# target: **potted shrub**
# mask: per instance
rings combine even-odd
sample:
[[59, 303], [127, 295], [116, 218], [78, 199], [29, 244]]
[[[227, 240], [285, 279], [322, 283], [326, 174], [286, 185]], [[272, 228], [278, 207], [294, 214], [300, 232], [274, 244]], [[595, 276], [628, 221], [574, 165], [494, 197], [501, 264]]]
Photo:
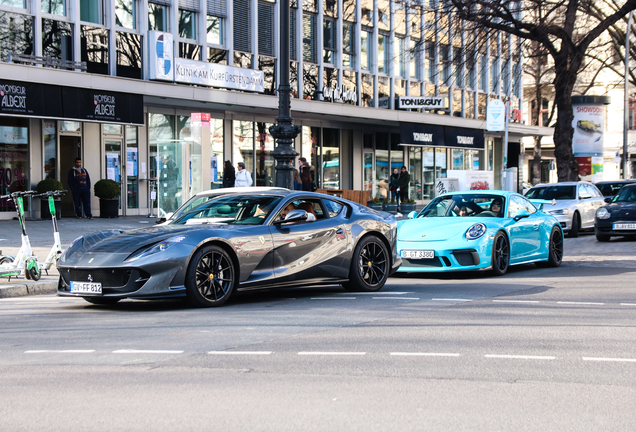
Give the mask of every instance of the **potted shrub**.
[[[62, 183], [55, 179], [49, 179], [45, 179], [39, 182], [36, 187], [36, 190], [38, 194], [64, 189]], [[51, 215], [49, 205], [48, 198], [41, 198], [41, 219], [50, 219]], [[59, 219], [61, 218], [61, 199], [58, 197], [54, 199], [55, 204], [55, 208], [56, 218]]]
[[381, 211], [383, 206], [382, 203], [381, 199], [379, 197], [375, 197], [372, 201], [369, 202], [368, 206], [373, 209]]
[[389, 202], [385, 202], [384, 207], [384, 211], [386, 211], [392, 213], [397, 213], [398, 207], [397, 203], [395, 199], [391, 199]]
[[412, 211], [416, 211], [416, 204], [415, 200], [411, 199], [404, 201], [401, 204], [401, 213], [406, 214], [407, 214]]
[[100, 200], [100, 218], [114, 218], [118, 217], [119, 207], [119, 199], [121, 191], [119, 183], [109, 179], [103, 179], [95, 182], [94, 189], [95, 194]]

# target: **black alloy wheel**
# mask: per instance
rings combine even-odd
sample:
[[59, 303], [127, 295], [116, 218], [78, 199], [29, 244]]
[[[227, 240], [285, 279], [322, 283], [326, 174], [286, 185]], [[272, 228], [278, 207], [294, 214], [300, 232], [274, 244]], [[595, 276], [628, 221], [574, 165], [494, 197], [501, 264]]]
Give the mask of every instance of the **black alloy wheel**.
[[568, 233], [568, 237], [573, 238], [579, 237], [577, 236], [579, 235], [581, 221], [580, 223], [580, 216], [578, 212], [575, 212], [573, 215], [572, 223], [570, 231]]
[[120, 301], [121, 300], [120, 298], [104, 297], [83, 297], [84, 300], [92, 304], [99, 305], [113, 305]]
[[390, 260], [388, 250], [385, 244], [377, 236], [371, 235], [362, 239], [357, 245], [353, 255], [349, 277], [349, 281], [342, 286], [348, 291], [372, 292], [380, 290], [387, 281], [390, 268]]
[[558, 267], [561, 265], [564, 254], [564, 245], [562, 233], [559, 227], [555, 226], [551, 230], [550, 238], [548, 256], [548, 260], [546, 261], [537, 262], [536, 265], [540, 267]]
[[504, 275], [508, 270], [510, 255], [510, 249], [508, 240], [506, 236], [503, 232], [498, 232], [493, 242], [492, 259], [492, 271], [495, 275], [500, 276]]
[[223, 248], [216, 246], [206, 246], [195, 253], [188, 268], [186, 276], [186, 292], [190, 304], [197, 307], [211, 307], [220, 306], [228, 300], [234, 290], [236, 279], [236, 274], [233, 262], [229, 255]]

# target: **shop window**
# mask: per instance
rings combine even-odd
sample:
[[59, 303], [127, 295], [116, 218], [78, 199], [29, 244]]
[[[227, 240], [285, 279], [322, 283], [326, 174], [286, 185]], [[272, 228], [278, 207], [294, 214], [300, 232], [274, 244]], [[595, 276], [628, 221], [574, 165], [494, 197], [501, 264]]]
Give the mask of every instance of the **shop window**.
[[484, 165], [483, 157], [482, 155], [483, 151], [477, 150], [465, 150], [464, 165], [463, 169], [468, 170], [473, 170], [475, 171], [482, 170]]
[[[41, 12], [43, 13], [62, 16], [66, 15], [66, 0], [41, 0]], [[1, 4], [6, 4], [4, 0]], [[24, 3], [24, 1], [21, 2]]]
[[44, 148], [44, 167], [43, 178], [48, 179], [54, 179], [59, 180], [57, 173], [57, 127], [55, 121], [42, 121], [42, 125]]
[[224, 119], [211, 119], [210, 124], [211, 165], [211, 188], [215, 188], [222, 187], [223, 176], [224, 172]]
[[233, 136], [232, 140], [233, 158], [235, 169], [237, 166], [238, 162], [244, 162], [247, 170], [252, 175], [252, 179], [254, 179], [254, 123], [250, 121], [233, 121]]
[[274, 20], [274, 13], [275, 5], [271, 3], [263, 1], [259, 1], [258, 4], [258, 50], [259, 54], [265, 55], [273, 57], [275, 55]]
[[376, 148], [375, 152], [376, 164], [376, 173], [377, 197], [384, 199], [390, 198], [389, 187], [389, 180], [391, 173], [389, 161], [389, 134], [385, 133], [376, 133]]
[[233, 0], [233, 22], [234, 50], [248, 52], [252, 52], [251, 39], [252, 24], [251, 21], [251, 0]]
[[276, 94], [276, 76], [275, 71], [276, 59], [272, 57], [259, 56], [258, 58], [259, 62], [258, 67], [259, 70], [263, 71], [264, 75], [264, 94], [272, 95]]
[[81, 21], [89, 22], [96, 24], [104, 24], [104, 0], [80, 0], [80, 17]]
[[335, 129], [323, 128], [323, 134], [322, 157], [319, 161], [322, 168], [322, 176], [323, 180], [321, 184], [323, 189], [340, 189], [341, 182], [340, 179], [340, 129]]
[[462, 149], [453, 149], [451, 150], [452, 154], [452, 169], [455, 170], [463, 170], [464, 168], [464, 150]]
[[187, 10], [179, 9], [179, 37], [185, 39], [196, 40], [197, 36], [196, 35], [196, 13], [192, 11]]
[[108, 135], [117, 135], [122, 136], [123, 134], [124, 128], [123, 130], [123, 125], [117, 124], [103, 124], [103, 134]]
[[312, 100], [316, 98], [316, 93], [319, 91], [318, 86], [318, 66], [311, 64], [303, 64], [303, 98], [306, 99]]
[[81, 28], [81, 60], [87, 63], [87, 72], [94, 73], [109, 75], [109, 58], [108, 54], [109, 50], [109, 33], [107, 29], [92, 27], [83, 25]]
[[[148, 130], [149, 158], [148, 173], [149, 179], [156, 179], [156, 202], [152, 205], [157, 208], [159, 216], [164, 216], [174, 208], [177, 189], [180, 191], [181, 187], [181, 181], [176, 184], [181, 172], [181, 171], [176, 163], [175, 156], [178, 151], [175, 139], [175, 117], [171, 115], [167, 115], [154, 113], [148, 113]], [[166, 180], [171, 179], [174, 185], [170, 185]]]
[[33, 41], [34, 34], [33, 25], [33, 18], [29, 16], [7, 12], [0, 11], [0, 43], [1, 57], [2, 61], [7, 61], [7, 54], [10, 52], [17, 54], [32, 55], [34, 50]]
[[[29, 172], [30, 172], [28, 152], [29, 145], [28, 138], [28, 119], [8, 118], [0, 118], [0, 195], [4, 195], [12, 192], [27, 190], [27, 185], [29, 185]], [[6, 212], [15, 210], [13, 203], [4, 199], [0, 204], [0, 212]]]
[[321, 142], [321, 128], [317, 127], [312, 127], [302, 126], [302, 144], [301, 153], [302, 157], [306, 158], [314, 169], [313, 173], [314, 177], [313, 179], [316, 185], [320, 188], [320, 174], [321, 158], [320, 154]]
[[141, 35], [124, 32], [116, 32], [116, 52], [117, 68], [116, 72], [117, 76], [140, 79], [142, 78], [142, 74], [141, 70], [142, 66], [142, 39]]
[[269, 128], [273, 124], [261, 122], [256, 122], [256, 137], [255, 162], [256, 160], [255, 175], [256, 179], [255, 184], [257, 186], [274, 186], [274, 171], [275, 161], [271, 153], [274, 149], [274, 139], [269, 132]]
[[115, 0], [115, 20], [117, 26], [132, 29], [136, 29], [136, 4], [135, 0]]
[[138, 179], [139, 173], [139, 160], [137, 128], [136, 126], [126, 126], [126, 184], [127, 208], [131, 209], [135, 209], [139, 208], [139, 183]]
[[42, 55], [45, 57], [73, 61], [72, 27], [70, 23], [42, 18]]
[[163, 4], [159, 4], [148, 2], [148, 29], [151, 30], [165, 32], [169, 31], [168, 21], [169, 23], [169, 6]]
[[422, 153], [423, 147], [408, 146], [409, 156], [409, 166], [408, 171], [410, 175], [409, 194], [409, 198], [416, 200], [422, 200], [423, 183], [422, 178], [423, 173], [422, 166]]
[[208, 44], [219, 45], [223, 45], [223, 18], [209, 15], [207, 17], [207, 37], [206, 39]]
[[61, 132], [81, 132], [81, 122], [71, 121], [59, 121], [58, 123]]

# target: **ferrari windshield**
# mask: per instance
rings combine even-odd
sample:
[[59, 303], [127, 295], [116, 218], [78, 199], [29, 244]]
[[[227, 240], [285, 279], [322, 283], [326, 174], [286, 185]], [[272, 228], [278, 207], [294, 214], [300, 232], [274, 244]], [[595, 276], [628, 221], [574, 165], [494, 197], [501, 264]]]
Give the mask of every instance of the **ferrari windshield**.
[[526, 195], [526, 198], [530, 199], [559, 200], [572, 200], [576, 199], [576, 185], [553, 185], [551, 186], [544, 186], [532, 188]]
[[497, 195], [473, 194], [458, 194], [456, 195], [447, 195], [436, 198], [432, 201], [419, 213], [418, 218], [431, 217], [503, 217], [504, 213], [505, 203], [504, 197]]
[[269, 214], [273, 211], [283, 197], [278, 196], [264, 195], [242, 195], [225, 195], [208, 201], [180, 215], [173, 223], [185, 225], [215, 223], [233, 224], [242, 225], [259, 225], [263, 223]]
[[619, 192], [613, 199], [612, 202], [636, 202], [636, 186], [631, 186], [629, 187], [623, 187]]

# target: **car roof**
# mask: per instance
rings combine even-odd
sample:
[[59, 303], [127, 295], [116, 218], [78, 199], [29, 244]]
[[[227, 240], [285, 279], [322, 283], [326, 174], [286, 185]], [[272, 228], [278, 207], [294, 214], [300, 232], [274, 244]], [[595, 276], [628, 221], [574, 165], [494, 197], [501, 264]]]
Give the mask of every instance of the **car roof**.
[[625, 184], [636, 183], [636, 179], [622, 179], [621, 180], [603, 181], [593, 183], [596, 185], [618, 184]]
[[254, 187], [243, 187], [221, 188], [213, 189], [200, 192], [194, 196], [200, 197], [220, 195], [224, 194], [241, 193], [247, 193], [270, 192], [292, 192], [288, 189], [276, 187], [269, 187], [258, 186]]
[[534, 186], [533, 188], [539, 187], [558, 186], [575, 186], [579, 184], [594, 184], [588, 181], [569, 181], [567, 182], [547, 183], [541, 183]]
[[447, 192], [439, 196], [451, 195], [468, 194], [487, 195], [491, 195], [508, 196], [512, 194], [521, 195], [515, 192], [499, 190], [466, 190], [462, 191]]

